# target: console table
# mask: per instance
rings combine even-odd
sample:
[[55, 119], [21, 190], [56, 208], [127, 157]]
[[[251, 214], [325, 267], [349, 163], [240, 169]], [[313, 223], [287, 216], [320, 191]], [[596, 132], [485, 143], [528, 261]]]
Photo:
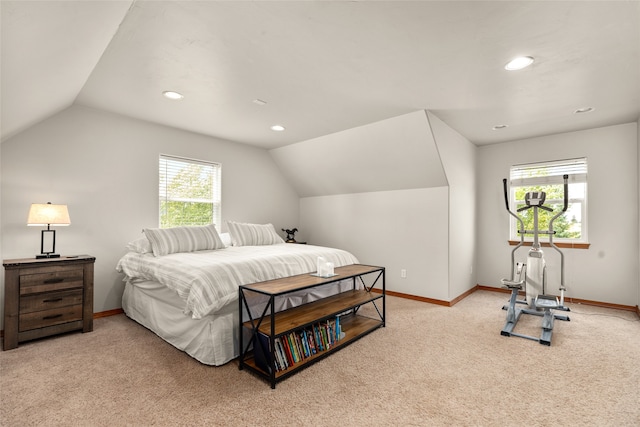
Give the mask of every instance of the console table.
[[[320, 277], [310, 274], [304, 274], [240, 286], [239, 293], [239, 316], [240, 320], [239, 337], [240, 350], [239, 369], [247, 368], [270, 382], [272, 389], [281, 380], [340, 349], [378, 328], [385, 326], [385, 268], [359, 264], [335, 268], [335, 275], [331, 277]], [[350, 290], [279, 312], [275, 312], [275, 298], [292, 292], [316, 287], [340, 281], [351, 278], [353, 285]], [[269, 299], [262, 313], [253, 315], [248, 301], [254, 293], [265, 296]], [[373, 307], [373, 316], [361, 314], [360, 308], [367, 305]], [[249, 320], [243, 321], [243, 310], [249, 313]], [[249, 342], [244, 341], [244, 331], [249, 331]], [[380, 287], [374, 291], [376, 284]]]

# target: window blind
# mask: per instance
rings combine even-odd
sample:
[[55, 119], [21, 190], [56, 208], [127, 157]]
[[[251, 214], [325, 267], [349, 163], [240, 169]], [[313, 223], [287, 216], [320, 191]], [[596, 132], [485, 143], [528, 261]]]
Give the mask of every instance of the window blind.
[[159, 164], [160, 228], [180, 226], [215, 224], [220, 231], [221, 215], [221, 165], [217, 163], [165, 155], [160, 155]]
[[510, 174], [510, 182], [512, 186], [521, 186], [540, 185], [559, 184], [563, 184], [563, 175], [569, 175], [569, 183], [579, 183], [587, 181], [587, 158], [577, 158], [543, 163], [525, 164], [512, 166]]

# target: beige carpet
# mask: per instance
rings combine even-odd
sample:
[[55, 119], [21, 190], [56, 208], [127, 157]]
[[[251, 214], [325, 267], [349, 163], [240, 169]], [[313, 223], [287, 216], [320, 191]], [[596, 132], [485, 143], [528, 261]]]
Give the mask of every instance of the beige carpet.
[[[508, 295], [480, 290], [451, 308], [388, 297], [388, 325], [277, 385], [276, 389], [247, 372], [238, 370], [235, 361], [221, 367], [206, 367], [159, 339], [152, 333], [122, 315], [95, 320], [94, 333], [78, 333], [22, 344], [19, 348], [0, 353], [0, 423], [4, 426], [119, 426], [123, 425], [222, 426], [391, 426], [640, 426], [640, 323], [635, 313], [572, 304], [571, 322], [557, 322], [551, 348], [529, 340], [499, 336], [506, 314], [501, 309]], [[537, 327], [524, 319], [520, 331], [537, 334]], [[540, 319], [528, 315], [536, 324]]]

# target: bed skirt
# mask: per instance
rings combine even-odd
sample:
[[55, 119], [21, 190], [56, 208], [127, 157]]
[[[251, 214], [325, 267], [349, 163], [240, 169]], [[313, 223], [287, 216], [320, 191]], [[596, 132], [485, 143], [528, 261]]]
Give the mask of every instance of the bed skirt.
[[[183, 312], [185, 304], [174, 291], [157, 282], [149, 281], [127, 281], [122, 300], [123, 311], [130, 318], [152, 331], [162, 339], [204, 364], [218, 366], [225, 364], [239, 355], [238, 331], [238, 300], [234, 301], [216, 312], [199, 319], [194, 319]], [[276, 301], [276, 311], [302, 304], [353, 288], [354, 284], [350, 279], [310, 290], [294, 293]]]

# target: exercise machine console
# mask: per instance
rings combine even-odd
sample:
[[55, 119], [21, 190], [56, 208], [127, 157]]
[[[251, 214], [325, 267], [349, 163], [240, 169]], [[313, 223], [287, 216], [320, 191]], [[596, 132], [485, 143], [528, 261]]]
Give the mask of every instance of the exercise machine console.
[[[511, 278], [501, 280], [502, 285], [512, 291], [509, 303], [502, 308], [507, 311], [506, 323], [501, 332], [502, 336], [515, 336], [533, 340], [545, 345], [551, 345], [552, 333], [555, 319], [566, 321], [570, 320], [568, 316], [556, 314], [553, 310], [570, 311], [564, 304], [564, 254], [553, 242], [554, 231], [552, 223], [568, 209], [568, 175], [564, 175], [563, 195], [564, 203], [563, 210], [553, 216], [549, 222], [548, 230], [539, 230], [538, 215], [540, 209], [551, 212], [554, 210], [544, 204], [546, 197], [546, 192], [529, 192], [525, 194], [525, 206], [519, 209], [514, 214], [509, 207], [509, 195], [507, 185], [507, 179], [503, 179], [503, 185], [506, 208], [510, 215], [518, 221], [519, 226], [520, 242], [511, 252]], [[560, 299], [556, 296], [547, 294], [547, 278], [545, 258], [539, 239], [540, 234], [548, 235], [548, 245], [560, 254], [561, 262], [561, 268]], [[517, 322], [523, 314], [538, 316], [542, 317], [541, 333], [539, 337], [530, 336], [514, 332]], [[526, 263], [515, 262], [516, 251], [524, 245], [524, 234], [533, 234], [533, 243], [527, 255]], [[533, 209], [533, 230], [524, 230], [524, 220], [518, 213], [529, 209]], [[519, 300], [518, 295], [524, 290], [525, 300]], [[526, 308], [518, 306], [523, 304]]]

